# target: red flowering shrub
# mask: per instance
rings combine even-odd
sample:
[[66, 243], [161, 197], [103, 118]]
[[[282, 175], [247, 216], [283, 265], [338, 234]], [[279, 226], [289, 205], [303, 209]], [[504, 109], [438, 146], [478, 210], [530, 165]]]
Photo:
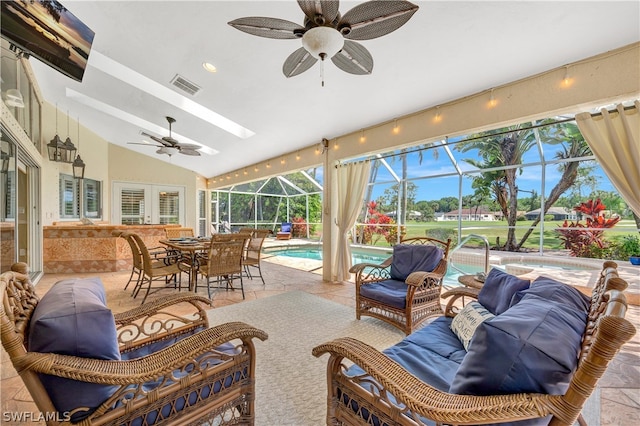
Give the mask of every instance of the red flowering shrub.
[[591, 200], [574, 207], [574, 211], [582, 214], [585, 218], [585, 224], [581, 224], [579, 219], [575, 222], [565, 220], [562, 227], [568, 229], [557, 229], [560, 235], [559, 238], [564, 244], [565, 248], [569, 249], [572, 256], [581, 257], [598, 257], [603, 250], [607, 248], [609, 244], [604, 237], [604, 229], [613, 228], [619, 221], [621, 217], [609, 218], [604, 218], [603, 211], [607, 209], [600, 199], [595, 200]]
[[381, 212], [377, 211], [377, 204], [375, 201], [371, 201], [367, 206], [368, 212], [367, 219], [365, 223], [356, 227], [356, 235], [354, 240], [362, 244], [375, 245], [383, 237], [388, 243], [392, 244], [395, 243], [397, 232], [396, 222], [390, 217]]
[[307, 238], [307, 231], [308, 225], [303, 217], [293, 217], [291, 221], [292, 221], [292, 237], [297, 238]]

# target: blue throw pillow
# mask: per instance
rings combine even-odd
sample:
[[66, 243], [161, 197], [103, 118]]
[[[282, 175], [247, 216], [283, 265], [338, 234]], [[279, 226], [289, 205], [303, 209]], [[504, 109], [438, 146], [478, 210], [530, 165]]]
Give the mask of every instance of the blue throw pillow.
[[478, 295], [478, 302], [494, 315], [499, 315], [506, 311], [510, 306], [512, 297], [517, 292], [529, 288], [530, 282], [529, 280], [522, 279], [507, 273], [497, 268], [492, 268], [488, 274], [482, 287]]
[[[107, 360], [120, 360], [115, 323], [112, 312], [104, 305], [106, 299], [103, 285], [99, 278], [66, 280], [58, 282], [47, 292], [37, 305], [30, 323], [28, 343], [29, 351], [47, 353], [52, 353]], [[119, 386], [101, 385], [41, 374], [41, 379], [56, 409], [63, 413], [84, 405], [91, 410], [72, 416], [72, 421], [76, 422], [87, 416], [118, 389]]]
[[521, 301], [500, 315], [484, 322], [477, 328], [466, 355], [450, 387], [450, 393], [478, 395], [510, 394], [524, 392], [528, 392], [559, 395], [566, 392], [571, 378], [576, 369], [581, 345], [582, 335], [586, 326], [587, 313], [569, 309], [560, 303], [547, 300], [532, 294], [526, 294]]
[[527, 294], [533, 294], [545, 299], [566, 305], [568, 308], [586, 312], [588, 311], [590, 304], [590, 298], [585, 295], [575, 288], [569, 285], [544, 276], [540, 276], [531, 283], [530, 288], [515, 293], [511, 301], [511, 306], [516, 304]]
[[393, 258], [390, 271], [390, 275], [392, 279], [404, 282], [409, 275], [413, 272], [420, 271], [429, 272], [434, 270], [443, 257], [443, 251], [438, 247], [430, 245], [420, 245], [398, 244], [393, 247]]

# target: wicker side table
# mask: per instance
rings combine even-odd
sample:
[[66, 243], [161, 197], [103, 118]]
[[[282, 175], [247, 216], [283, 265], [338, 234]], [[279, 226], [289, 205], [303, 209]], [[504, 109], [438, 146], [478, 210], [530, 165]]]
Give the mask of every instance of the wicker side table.
[[475, 275], [463, 275], [459, 277], [458, 276], [458, 281], [462, 284], [467, 287], [473, 288], [480, 289], [483, 287], [484, 283], [483, 281], [479, 281], [476, 277]]

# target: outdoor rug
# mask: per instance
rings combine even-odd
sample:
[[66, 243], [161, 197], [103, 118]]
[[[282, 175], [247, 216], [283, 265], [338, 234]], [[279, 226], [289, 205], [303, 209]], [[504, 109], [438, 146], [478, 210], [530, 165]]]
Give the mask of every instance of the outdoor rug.
[[256, 347], [256, 426], [294, 425], [299, 426], [315, 426], [325, 424], [327, 399], [326, 369], [328, 354], [316, 359], [311, 353], [313, 347], [338, 337], [348, 336], [356, 338], [378, 349], [384, 349], [402, 340], [404, 333], [379, 320], [365, 317], [356, 321], [354, 309], [302, 291], [292, 291], [283, 294], [209, 310], [210, 325], [233, 321], [241, 321], [265, 331], [269, 336], [267, 341], [254, 340]]
[[[348, 336], [356, 338], [380, 350], [393, 345], [405, 337], [404, 333], [379, 320], [368, 317], [356, 321], [354, 309], [302, 291], [292, 291], [283, 294], [213, 309], [208, 312], [211, 325], [232, 321], [241, 321], [267, 332], [270, 337], [264, 342], [254, 339], [257, 354], [256, 365], [256, 426], [318, 426], [326, 424], [327, 387], [326, 370], [328, 354], [316, 359], [311, 353], [313, 347], [338, 337]], [[600, 393], [597, 389], [583, 407], [583, 415], [590, 426], [600, 426]]]

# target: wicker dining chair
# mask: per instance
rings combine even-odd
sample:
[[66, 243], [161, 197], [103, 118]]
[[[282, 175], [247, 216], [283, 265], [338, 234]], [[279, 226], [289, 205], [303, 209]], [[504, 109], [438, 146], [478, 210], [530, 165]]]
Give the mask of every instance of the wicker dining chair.
[[254, 229], [252, 236], [249, 240], [243, 258], [243, 266], [246, 274], [250, 279], [254, 279], [250, 268], [255, 268], [263, 284], [265, 284], [261, 269], [261, 259], [262, 247], [266, 237], [270, 234], [270, 230], [264, 229]]
[[[129, 245], [132, 256], [132, 267], [130, 276], [124, 288], [126, 290], [131, 283], [135, 281], [134, 289], [135, 293], [141, 282], [143, 275], [143, 264], [142, 255], [135, 241], [130, 232], [120, 231], [116, 232], [114, 231], [113, 235], [124, 239]], [[157, 267], [166, 266], [169, 262], [169, 257], [173, 256], [164, 249], [157, 248], [149, 252], [152, 259], [152, 266]]]
[[186, 238], [195, 237], [193, 228], [181, 227], [169, 227], [165, 228], [165, 232], [166, 238]]
[[[160, 266], [153, 260], [146, 245], [142, 239], [138, 234], [130, 233], [137, 246], [142, 260], [142, 278], [134, 290], [133, 298], [137, 297], [140, 290], [146, 285], [146, 291], [143, 299], [141, 303], [144, 304], [152, 288], [156, 291], [168, 288], [168, 286], [172, 281], [174, 290], [181, 287], [181, 272], [189, 273], [189, 267], [182, 268], [182, 263], [180, 257], [175, 257], [173, 263], [164, 264]], [[153, 287], [151, 283], [163, 281], [165, 285]]]
[[[216, 241], [212, 242], [208, 255], [207, 263], [199, 266], [198, 272], [204, 276], [206, 280], [207, 290], [209, 298], [211, 298], [211, 288], [221, 288], [235, 290], [233, 284], [234, 280], [239, 279], [243, 300], [245, 296], [243, 282], [243, 268], [242, 261], [245, 245], [245, 239], [222, 241]], [[247, 234], [236, 234], [239, 235], [249, 235]], [[196, 283], [196, 293], [197, 291], [197, 281]]]
[[375, 317], [392, 325], [409, 334], [428, 319], [443, 314], [440, 298], [443, 279], [447, 269], [447, 262], [450, 240], [444, 241], [426, 237], [403, 239], [400, 244], [394, 246], [394, 255], [381, 264], [360, 263], [351, 267], [350, 272], [355, 274], [356, 318], [360, 319], [362, 315]]

